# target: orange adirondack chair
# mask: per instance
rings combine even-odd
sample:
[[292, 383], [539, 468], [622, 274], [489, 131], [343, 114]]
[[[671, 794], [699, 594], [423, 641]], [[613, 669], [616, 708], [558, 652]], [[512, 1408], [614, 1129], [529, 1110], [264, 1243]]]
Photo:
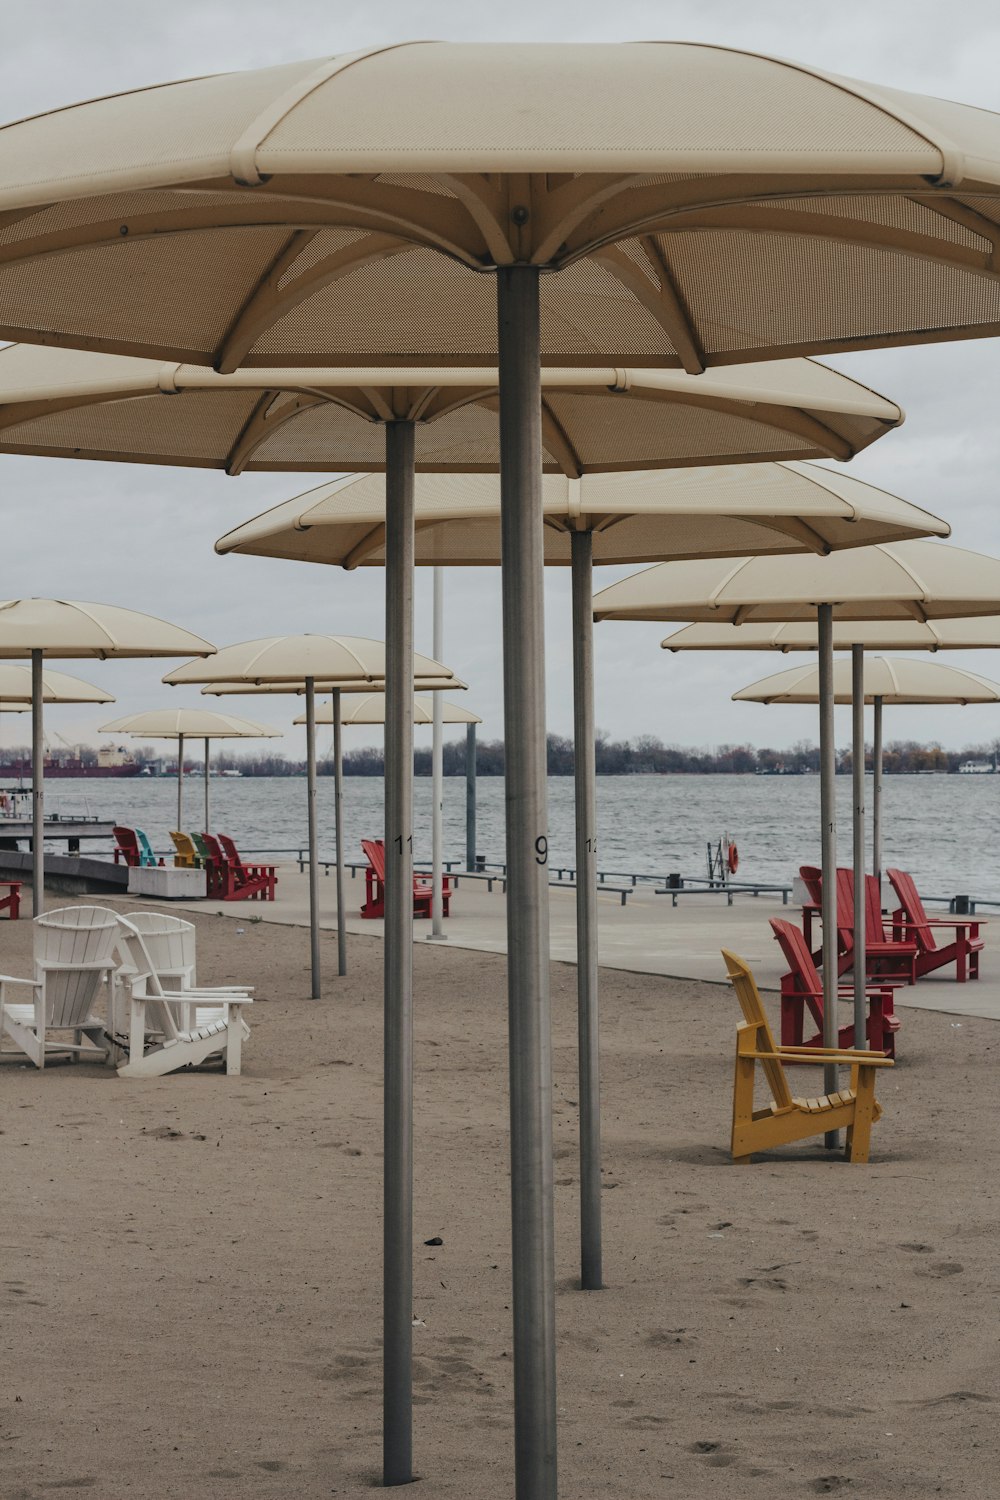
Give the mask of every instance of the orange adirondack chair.
[[[928, 918], [912, 877], [898, 869], [887, 869], [887, 875], [900, 902], [900, 908], [892, 916], [892, 934], [900, 939], [907, 934], [917, 945], [916, 972], [918, 977], [952, 962], [956, 963], [956, 982], [979, 978], [979, 955], [985, 944], [979, 935], [980, 919]], [[954, 941], [940, 948], [935, 939], [934, 928], [949, 928], [954, 934]]]
[[[734, 1162], [749, 1163], [756, 1152], [846, 1128], [846, 1159], [855, 1164], [868, 1162], [871, 1128], [883, 1113], [875, 1098], [875, 1077], [877, 1068], [894, 1066], [892, 1060], [877, 1052], [814, 1048], [792, 1048], [775, 1045], [754, 978], [746, 963], [727, 950], [722, 952], [745, 1021], [738, 1026], [734, 1088], [731, 1149]], [[849, 1064], [851, 1071], [849, 1088], [811, 1098], [793, 1096], [784, 1070], [789, 1062]], [[771, 1092], [771, 1102], [758, 1107], [755, 1087], [757, 1063]]]
[[[771, 918], [770, 925], [790, 969], [781, 979], [781, 1042], [783, 1046], [823, 1047], [823, 997], [822, 982], [803, 933], [789, 921]], [[893, 1008], [894, 984], [884, 983], [867, 988], [869, 1011], [866, 1033], [870, 1047], [889, 1056], [895, 1056], [894, 1034], [901, 1026]], [[855, 1030], [853, 1022], [838, 1028], [838, 1044], [842, 1049], [855, 1046]], [[818, 1027], [817, 1034], [803, 1041], [804, 1016], [807, 1009]], [[846, 999], [853, 993], [851, 985], [841, 985], [838, 992]]]
[[[361, 848], [369, 862], [366, 872], [366, 898], [360, 913], [363, 918], [373, 919], [384, 917], [385, 855], [384, 840], [361, 840]], [[425, 876], [415, 874], [413, 878], [413, 913], [415, 917], [431, 918], [432, 913], [433, 883]], [[442, 908], [444, 918], [449, 916], [451, 880], [444, 876]]]
[[223, 900], [236, 900], [249, 899], [274, 900], [276, 879], [273, 867], [244, 866], [240, 860], [236, 865], [228, 859], [217, 838], [204, 832], [202, 838], [209, 855], [208, 870], [208, 895]]

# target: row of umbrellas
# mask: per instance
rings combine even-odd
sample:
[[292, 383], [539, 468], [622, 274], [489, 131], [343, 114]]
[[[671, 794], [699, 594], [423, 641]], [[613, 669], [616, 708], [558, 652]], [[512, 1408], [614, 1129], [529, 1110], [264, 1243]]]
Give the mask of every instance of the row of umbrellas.
[[[4, 332], [14, 339], [159, 361], [158, 390], [171, 391], [178, 362], [247, 378], [246, 418], [224, 454], [225, 467], [346, 467], [310, 444], [353, 407], [367, 425], [366, 468], [385, 467], [387, 846], [383, 1481], [412, 1480], [412, 991], [410, 939], [414, 477], [447, 370], [486, 363], [500, 372], [463, 419], [481, 458], [438, 447], [431, 467], [500, 466], [507, 775], [508, 945], [516, 1490], [519, 1500], [555, 1500], [557, 1481], [542, 583], [545, 467], [578, 481], [594, 457], [543, 388], [542, 369], [615, 369], [592, 425], [612, 467], [650, 468], [655, 462], [617, 403], [631, 365], [683, 370], [692, 380], [673, 464], [721, 461], [701, 432], [713, 369], [778, 357], [1000, 333], [1000, 123], [987, 112], [828, 74], [816, 68], [695, 42], [623, 45], [405, 44], [137, 91], [18, 122], [0, 132], [0, 278]], [[858, 442], [804, 408], [784, 449], [760, 453], [747, 426], [723, 459], [851, 454]], [[132, 451], [110, 419], [83, 448], [93, 456], [176, 462], [154, 432]], [[275, 374], [348, 368], [432, 370], [432, 379], [349, 382], [363, 403], [328, 380]], [[189, 429], [188, 462], [219, 462], [208, 390]], [[589, 589], [593, 531], [569, 525], [579, 600]], [[825, 682], [835, 601], [819, 602], [818, 622]], [[589, 680], [589, 635], [578, 612], [577, 680]], [[734, 418], [753, 420], [754, 398], [731, 398]], [[596, 1008], [583, 1020], [584, 1051], [596, 1035]], [[59, 446], [24, 437], [28, 452], [67, 451]], [[824, 550], [807, 523], [799, 541]]]

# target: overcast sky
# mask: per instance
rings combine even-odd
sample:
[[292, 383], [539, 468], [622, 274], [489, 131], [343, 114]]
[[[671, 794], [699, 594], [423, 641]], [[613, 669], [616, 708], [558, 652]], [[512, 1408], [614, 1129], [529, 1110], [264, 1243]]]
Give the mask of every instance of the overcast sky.
[[[41, 0], [33, 6], [6, 7], [0, 65], [0, 113], [10, 120], [83, 98], [195, 74], [250, 68], [420, 35], [451, 40], [615, 40], [671, 38], [713, 41], [783, 55], [848, 75], [1000, 110], [1000, 10], [977, 1], [851, 0], [825, 7], [794, 0], [659, 0], [655, 3], [509, 0], [496, 8], [426, 1], [418, 10], [387, 0], [376, 8], [323, 0]], [[314, 476], [248, 475], [234, 480], [215, 473], [0, 457], [5, 517], [0, 539], [1, 594], [74, 597], [147, 608], [221, 644], [286, 630], [383, 635], [382, 575], [213, 554], [213, 540], [242, 520], [320, 481]], [[852, 471], [950, 519], [955, 543], [999, 554], [1000, 346], [984, 341], [858, 355], [829, 361], [903, 405], [908, 422], [851, 464]], [[745, 741], [783, 746], [816, 733], [812, 710], [731, 704], [731, 691], [791, 661], [752, 653], [673, 656], [659, 650], [663, 627], [606, 623], [597, 627], [598, 723], [616, 738], [647, 734], [693, 746]], [[495, 570], [451, 570], [446, 576], [446, 661], [471, 684], [465, 701], [483, 715], [485, 736], [502, 735], [499, 630], [499, 573]], [[50, 710], [50, 725], [68, 738], [93, 739], [107, 716], [193, 699], [158, 684], [163, 666], [152, 663], [78, 664], [120, 700], [105, 715], [69, 708]], [[549, 724], [558, 733], [572, 731], [568, 574], [550, 569], [547, 589]], [[895, 710], [887, 733], [956, 745], [1000, 735], [996, 709]], [[240, 700], [251, 716], [287, 728], [299, 707], [282, 698]], [[430, 652], [430, 574], [420, 573], [417, 596], [417, 646]], [[954, 653], [945, 659], [1000, 678], [1000, 664], [991, 653]], [[0, 724], [0, 742], [24, 741], [26, 720], [8, 715]], [[597, 588], [633, 570], [601, 569]], [[372, 742], [373, 731], [351, 731], [348, 742]], [[297, 730], [282, 747], [299, 752]], [[846, 709], [837, 736], [848, 738]]]

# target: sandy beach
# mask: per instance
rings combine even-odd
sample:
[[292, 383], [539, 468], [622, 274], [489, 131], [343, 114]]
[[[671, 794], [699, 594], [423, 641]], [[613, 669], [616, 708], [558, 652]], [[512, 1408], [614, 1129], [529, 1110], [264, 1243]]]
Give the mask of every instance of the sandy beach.
[[[553, 965], [561, 1495], [568, 1497], [861, 1497], [986, 1496], [992, 1489], [997, 1363], [996, 1022], [908, 1010], [896, 1069], [879, 1079], [884, 1109], [869, 1168], [847, 1166], [814, 1143], [734, 1169], [727, 1148], [737, 1004], [726, 987], [603, 970], [606, 1291], [576, 1290], [575, 970]], [[197, 916], [200, 980], [257, 985], [242, 1078], [209, 1072], [138, 1083], [93, 1065], [52, 1064], [43, 1075], [7, 1057], [0, 1063], [5, 1205], [3, 1243], [6, 1368], [0, 1490], [10, 1500], [80, 1489], [106, 1500], [360, 1496], [377, 1486], [380, 1460], [381, 942], [352, 935], [349, 977], [309, 1002], [306, 933], [251, 920]], [[488, 953], [416, 947], [416, 1466], [427, 1495], [492, 1499], [513, 1493], [504, 960]], [[31, 922], [0, 923], [0, 968], [28, 972]], [[334, 972], [335, 936], [322, 934], [328, 974]]]

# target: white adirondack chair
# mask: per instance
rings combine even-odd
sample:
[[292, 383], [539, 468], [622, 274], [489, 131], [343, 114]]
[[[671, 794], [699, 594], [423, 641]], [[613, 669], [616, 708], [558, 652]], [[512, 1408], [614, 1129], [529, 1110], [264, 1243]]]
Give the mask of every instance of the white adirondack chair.
[[[143, 912], [141, 925], [132, 917], [119, 918], [119, 950], [122, 958], [117, 977], [127, 990], [129, 1060], [118, 1068], [121, 1077], [157, 1077], [224, 1056], [228, 1074], [240, 1074], [242, 1043], [251, 1033], [242, 1016], [242, 1007], [253, 1002], [249, 988], [197, 988], [183, 983], [193, 972], [193, 926], [176, 918]], [[163, 979], [182, 981], [178, 988], [166, 988]], [[145, 933], [141, 926], [154, 928]]]
[[[204, 987], [196, 984], [196, 929], [194, 924], [171, 914], [146, 910], [126, 913], [124, 919], [142, 934], [149, 960], [155, 969], [162, 988], [168, 991], [198, 990], [217, 999], [230, 995], [246, 995], [253, 987], [243, 986]], [[126, 950], [116, 977], [114, 992], [112, 1033], [117, 1038], [124, 1037], [128, 1024], [128, 998], [134, 986], [141, 982]], [[147, 1006], [146, 1020], [150, 1035], [162, 1034], [164, 1027], [156, 1025], [160, 1013], [154, 1003]], [[188, 1030], [195, 1024], [196, 1007], [188, 1005], [175, 1017], [181, 1029]]]
[[[61, 1053], [106, 1059], [105, 1022], [92, 1013], [103, 981], [111, 981], [117, 962], [118, 921], [114, 912], [101, 907], [78, 906], [57, 909], [33, 920], [34, 977], [29, 979], [0, 975], [0, 1038], [7, 1037], [41, 1069], [47, 1056]], [[33, 992], [29, 1001], [16, 1002], [8, 992], [12, 986], [27, 987]], [[51, 1039], [52, 1032], [63, 1034]]]

